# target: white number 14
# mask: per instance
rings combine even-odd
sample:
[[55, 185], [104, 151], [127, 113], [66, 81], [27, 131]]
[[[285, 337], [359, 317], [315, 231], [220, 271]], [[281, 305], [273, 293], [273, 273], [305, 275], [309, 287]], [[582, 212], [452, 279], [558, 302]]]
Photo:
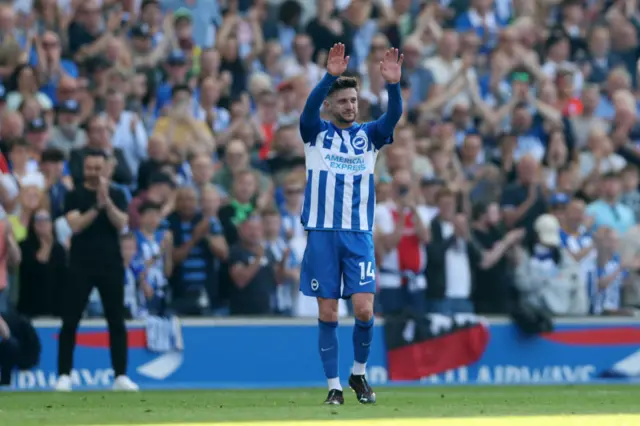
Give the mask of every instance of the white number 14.
[[375, 270], [373, 266], [373, 262], [360, 262], [359, 264], [361, 275], [361, 280], [363, 281], [367, 279], [369, 279], [374, 280], [376, 275]]

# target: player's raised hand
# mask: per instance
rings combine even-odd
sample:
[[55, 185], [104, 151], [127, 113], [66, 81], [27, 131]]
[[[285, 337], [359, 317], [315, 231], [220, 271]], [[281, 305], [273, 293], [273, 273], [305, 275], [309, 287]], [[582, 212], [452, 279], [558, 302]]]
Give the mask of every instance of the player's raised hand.
[[341, 43], [336, 43], [330, 50], [328, 54], [327, 65], [327, 72], [332, 75], [336, 77], [342, 75], [346, 71], [349, 61], [350, 57], [348, 56], [345, 57], [345, 46]]
[[404, 59], [403, 54], [399, 54], [398, 48], [390, 48], [385, 52], [383, 60], [380, 63], [380, 70], [381, 74], [387, 83], [392, 84], [398, 83], [401, 78], [402, 64]]

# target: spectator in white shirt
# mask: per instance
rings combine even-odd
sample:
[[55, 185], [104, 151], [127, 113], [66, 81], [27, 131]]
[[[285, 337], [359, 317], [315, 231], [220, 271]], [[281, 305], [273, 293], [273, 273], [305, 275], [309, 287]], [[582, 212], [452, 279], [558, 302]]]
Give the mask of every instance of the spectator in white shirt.
[[109, 123], [112, 129], [112, 144], [114, 148], [120, 148], [123, 152], [129, 168], [132, 172], [135, 180], [137, 173], [140, 164], [147, 156], [147, 151], [148, 139], [146, 131], [142, 122], [136, 114], [129, 111], [125, 111], [125, 101], [124, 94], [115, 90], [108, 93], [106, 107], [106, 114]]

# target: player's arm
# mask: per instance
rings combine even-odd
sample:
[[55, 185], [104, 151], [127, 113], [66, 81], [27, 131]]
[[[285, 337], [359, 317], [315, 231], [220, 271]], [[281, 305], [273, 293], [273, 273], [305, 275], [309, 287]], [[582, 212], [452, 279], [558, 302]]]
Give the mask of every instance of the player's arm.
[[332, 85], [339, 77], [326, 73], [319, 83], [312, 90], [305, 104], [299, 120], [300, 131], [303, 138], [304, 142], [310, 142], [322, 129], [322, 121], [320, 115], [320, 111], [322, 104], [326, 97]]
[[373, 130], [376, 136], [374, 142], [379, 150], [384, 144], [389, 143], [389, 139], [393, 134], [395, 128], [401, 117], [403, 112], [403, 108], [400, 84], [401, 74], [401, 69], [403, 61], [403, 55], [398, 55], [398, 49], [391, 48], [386, 52], [383, 60], [380, 64], [380, 70], [383, 77], [387, 83], [388, 99], [388, 104], [387, 111], [377, 120], [372, 123]]
[[327, 64], [327, 72], [318, 84], [314, 88], [309, 95], [300, 117], [300, 130], [304, 141], [307, 142], [314, 138], [322, 129], [322, 122], [320, 116], [320, 109], [333, 83], [346, 71], [350, 57], [344, 57], [345, 49], [343, 44], [338, 43], [331, 48], [328, 55]]

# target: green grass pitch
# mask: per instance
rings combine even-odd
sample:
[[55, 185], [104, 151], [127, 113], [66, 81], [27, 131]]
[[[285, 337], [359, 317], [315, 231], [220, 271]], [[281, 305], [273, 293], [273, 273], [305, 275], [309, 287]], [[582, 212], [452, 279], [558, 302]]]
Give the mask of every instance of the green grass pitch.
[[374, 406], [360, 406], [350, 391], [345, 393], [347, 403], [340, 407], [328, 407], [321, 404], [326, 394], [325, 389], [304, 389], [245, 391], [144, 391], [139, 393], [77, 392], [68, 394], [50, 393], [0, 393], [0, 425], [23, 426], [39, 425], [92, 426], [102, 425], [169, 426], [295, 426], [549, 426], [640, 426], [640, 386], [627, 385], [615, 386], [586, 386], [487, 387], [393, 387], [377, 389], [378, 403]]

